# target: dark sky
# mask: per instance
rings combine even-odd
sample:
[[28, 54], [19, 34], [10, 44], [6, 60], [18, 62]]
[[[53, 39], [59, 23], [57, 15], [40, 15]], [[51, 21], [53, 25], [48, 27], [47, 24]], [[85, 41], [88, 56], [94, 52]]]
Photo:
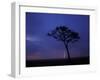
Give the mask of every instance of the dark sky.
[[70, 55], [72, 57], [84, 57], [89, 56], [89, 15], [82, 15], [66, 14], [59, 14], [43, 13], [36, 13], [26, 12], [26, 56], [27, 60], [44, 59], [49, 59], [64, 58], [64, 55], [66, 52], [65, 48], [62, 42], [58, 41], [53, 38], [48, 36], [47, 33], [53, 30], [58, 26], [64, 25], [68, 27], [72, 30], [79, 33], [80, 37], [80, 40], [77, 42], [69, 45]]

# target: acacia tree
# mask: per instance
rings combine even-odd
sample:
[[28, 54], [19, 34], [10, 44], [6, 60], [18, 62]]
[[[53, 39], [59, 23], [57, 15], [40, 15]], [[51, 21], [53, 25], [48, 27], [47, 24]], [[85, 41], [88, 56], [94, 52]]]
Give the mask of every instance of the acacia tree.
[[51, 36], [57, 40], [63, 42], [64, 45], [67, 52], [66, 56], [67, 55], [68, 55], [68, 59], [71, 64], [71, 59], [68, 46], [69, 46], [69, 43], [73, 43], [79, 40], [80, 39], [79, 35], [80, 34], [76, 32], [69, 29], [68, 27], [64, 26], [59, 26], [55, 28], [55, 29], [48, 33], [48, 36]]

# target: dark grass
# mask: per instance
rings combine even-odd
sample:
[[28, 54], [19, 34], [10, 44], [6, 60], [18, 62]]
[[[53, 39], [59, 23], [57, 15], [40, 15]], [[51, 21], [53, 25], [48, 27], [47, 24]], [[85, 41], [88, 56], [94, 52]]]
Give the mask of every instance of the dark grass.
[[42, 60], [26, 60], [26, 67], [35, 67], [48, 66], [55, 66], [68, 65], [79, 65], [86, 64], [90, 64], [90, 62], [89, 57], [84, 57], [80, 58], [72, 58], [70, 63], [68, 59], [56, 59]]

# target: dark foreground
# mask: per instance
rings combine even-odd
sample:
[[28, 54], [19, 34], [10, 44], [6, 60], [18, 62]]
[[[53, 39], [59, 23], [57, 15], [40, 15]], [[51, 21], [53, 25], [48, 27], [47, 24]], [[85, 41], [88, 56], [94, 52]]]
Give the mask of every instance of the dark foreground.
[[71, 62], [68, 61], [68, 59], [53, 59], [49, 60], [51, 59], [47, 60], [26, 60], [26, 67], [34, 67], [47, 66], [55, 66], [68, 65], [75, 65], [88, 64], [90, 63], [89, 58], [90, 57], [85, 57], [83, 58], [75, 58], [71, 59]]

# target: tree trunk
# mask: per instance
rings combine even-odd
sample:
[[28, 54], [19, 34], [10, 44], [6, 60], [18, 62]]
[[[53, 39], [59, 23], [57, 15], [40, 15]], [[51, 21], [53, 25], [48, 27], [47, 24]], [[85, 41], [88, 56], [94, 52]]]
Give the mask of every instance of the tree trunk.
[[68, 42], [67, 44], [64, 42], [65, 47], [68, 55], [68, 59], [71, 64], [71, 60], [68, 47]]

